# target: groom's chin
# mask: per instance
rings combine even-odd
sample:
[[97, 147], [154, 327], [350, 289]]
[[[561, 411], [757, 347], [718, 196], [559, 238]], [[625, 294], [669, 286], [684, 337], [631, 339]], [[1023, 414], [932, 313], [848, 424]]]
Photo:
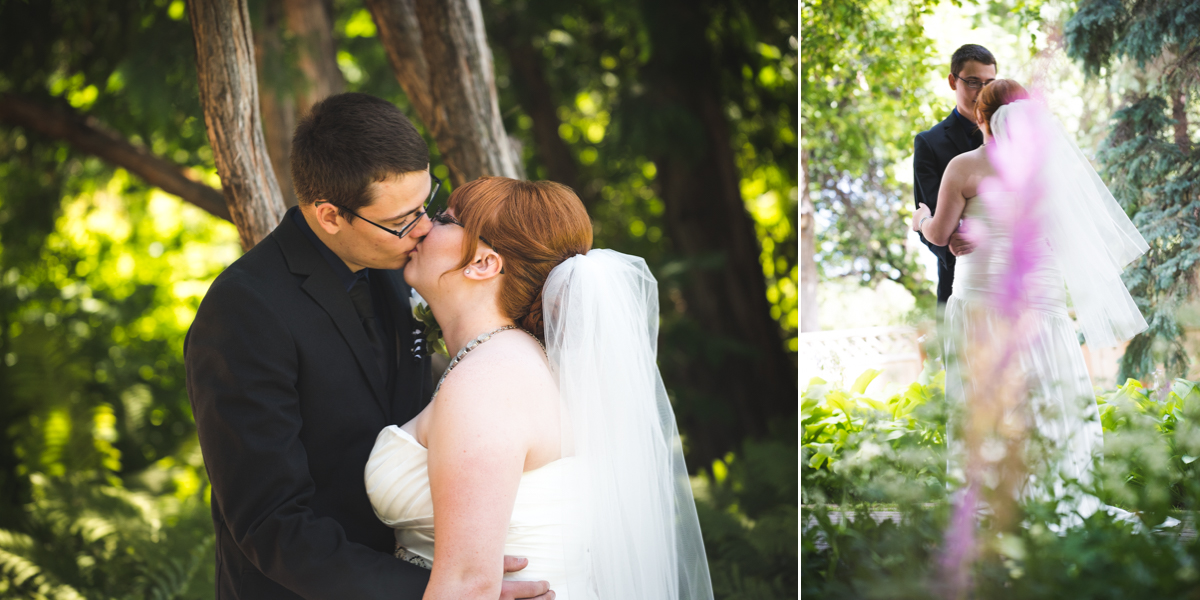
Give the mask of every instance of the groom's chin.
[[399, 256], [391, 257], [387, 259], [377, 259], [368, 265], [372, 268], [382, 270], [399, 270], [404, 268], [409, 262], [409, 255], [406, 253]]
[[407, 253], [397, 258], [391, 266], [387, 267], [392, 270], [397, 270], [402, 269], [408, 264], [410, 259]]

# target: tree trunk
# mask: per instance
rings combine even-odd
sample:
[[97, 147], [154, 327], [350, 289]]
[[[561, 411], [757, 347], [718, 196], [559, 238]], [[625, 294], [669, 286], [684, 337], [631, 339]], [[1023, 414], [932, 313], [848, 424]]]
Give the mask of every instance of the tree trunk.
[[488, 47], [478, 0], [367, 0], [396, 76], [435, 142], [456, 186], [484, 175], [521, 178], [521, 168], [512, 143], [503, 128], [494, 82], [491, 53]]
[[489, 34], [494, 43], [503, 50], [507, 57], [514, 86], [521, 107], [531, 119], [534, 150], [547, 178], [572, 188], [580, 198], [588, 212], [592, 212], [599, 191], [594, 182], [583, 183], [578, 165], [569, 146], [558, 133], [562, 123], [558, 116], [558, 99], [547, 78], [540, 52], [532, 46], [533, 33], [521, 24], [528, 20], [525, 15], [504, 4], [493, 1], [487, 10], [491, 19]]
[[794, 364], [785, 351], [780, 327], [770, 314], [757, 234], [740, 192], [741, 180], [731, 143], [731, 134], [713, 71], [717, 66], [711, 43], [705, 36], [709, 16], [689, 0], [647, 0], [643, 4], [654, 54], [640, 77], [658, 114], [674, 116], [667, 136], [675, 140], [662, 142], [653, 158], [658, 170], [657, 182], [665, 205], [664, 219], [673, 248], [693, 264], [683, 290], [684, 312], [695, 328], [696, 352], [677, 368], [674, 380], [687, 383], [691, 411], [679, 418], [687, 423], [689, 455], [700, 466], [736, 448], [743, 438], [765, 434], [772, 420], [795, 418], [797, 390]]
[[819, 330], [819, 308], [817, 298], [817, 270], [815, 260], [815, 208], [808, 191], [808, 153], [802, 149], [801, 157], [800, 181], [798, 187], [800, 198], [800, 228], [801, 232], [800, 251], [800, 297], [799, 301], [800, 313], [800, 332], [811, 332]]
[[43, 106], [29, 99], [4, 93], [0, 98], [0, 121], [19, 126], [46, 136], [68, 142], [78, 150], [95, 156], [116, 167], [123, 168], [166, 192], [177, 196], [222, 219], [232, 220], [222, 192], [200, 181], [188, 169], [156, 156], [143, 146], [136, 146], [104, 128], [92, 118], [83, 116], [64, 106], [54, 108]]
[[261, 11], [258, 28], [254, 32], [255, 56], [258, 68], [258, 80], [264, 139], [285, 206], [295, 206], [297, 202], [290, 174], [290, 153], [291, 137], [296, 125], [297, 102], [290, 87], [291, 83], [284, 75], [288, 70], [282, 36], [283, 6], [281, 0], [266, 0], [260, 4]]
[[416, 13], [415, 0], [364, 0], [371, 13], [396, 78], [404, 90], [409, 101], [422, 121], [428, 122], [433, 112], [433, 103], [429, 85], [428, 65], [421, 44], [421, 29]]
[[243, 249], [248, 250], [273, 230], [283, 216], [285, 208], [266, 148], [261, 126], [251, 25], [245, 0], [234, 2], [222, 0], [193, 0], [188, 3], [189, 19], [193, 28], [196, 50], [200, 101], [203, 108], [208, 136], [228, 207], [238, 230]]
[[1172, 105], [1173, 119], [1175, 120], [1174, 131], [1174, 141], [1182, 153], [1186, 155], [1190, 152], [1190, 139], [1188, 133], [1188, 119], [1186, 109], [1187, 89], [1181, 85], [1181, 89], [1172, 94]]
[[332, 34], [332, 23], [325, 5], [321, 0], [282, 0], [288, 29], [299, 40], [298, 67], [305, 76], [306, 84], [302, 89], [296, 90], [296, 110], [298, 115], [303, 115], [315, 103], [329, 96], [345, 91], [345, 82], [337, 63], [337, 53]]
[[[297, 204], [290, 171], [291, 139], [299, 117], [307, 112], [315, 102], [345, 90], [345, 83], [336, 61], [336, 50], [332, 36], [332, 24], [322, 0], [266, 0], [261, 3], [261, 12], [254, 38], [261, 106], [266, 145], [285, 204], [289, 207]], [[288, 60], [282, 35], [285, 29], [297, 40], [296, 68], [304, 77], [298, 83], [287, 76], [293, 66]]]
[[551, 180], [571, 187], [578, 194], [589, 214], [593, 209], [598, 194], [592, 185], [585, 185], [581, 180], [578, 166], [570, 148], [559, 134], [560, 120], [557, 113], [558, 107], [544, 71], [540, 56], [530, 43], [528, 37], [518, 37], [507, 31], [498, 41], [505, 51], [510, 62], [521, 104], [532, 120], [534, 145], [540, 164], [546, 168], [546, 176]]

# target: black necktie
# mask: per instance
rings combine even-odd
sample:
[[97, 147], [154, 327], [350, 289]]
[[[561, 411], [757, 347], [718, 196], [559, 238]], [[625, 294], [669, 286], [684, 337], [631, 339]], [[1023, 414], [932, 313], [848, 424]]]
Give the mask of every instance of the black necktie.
[[350, 297], [359, 316], [368, 340], [373, 350], [380, 373], [386, 378], [387, 372], [387, 359], [383, 344], [384, 332], [375, 312], [369, 284], [366, 278], [359, 277], [349, 291]]
[[977, 129], [968, 135], [971, 142], [972, 149], [976, 149], [980, 147], [983, 143], [983, 135], [981, 129]]

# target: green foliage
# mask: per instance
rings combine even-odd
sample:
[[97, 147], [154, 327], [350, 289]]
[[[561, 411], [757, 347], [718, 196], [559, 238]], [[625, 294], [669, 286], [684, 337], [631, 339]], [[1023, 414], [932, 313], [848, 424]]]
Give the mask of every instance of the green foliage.
[[1120, 378], [1148, 376], [1161, 365], [1169, 377], [1187, 373], [1189, 359], [1182, 343], [1183, 327], [1178, 318], [1179, 309], [1196, 290], [1196, 274], [1200, 261], [1200, 149], [1190, 141], [1189, 119], [1195, 119], [1196, 111], [1190, 108], [1200, 92], [1200, 31], [1193, 25], [1200, 17], [1200, 1], [1176, 0], [1130, 4], [1116, 0], [1081, 1], [1078, 12], [1069, 20], [1064, 31], [1069, 54], [1094, 75], [1112, 76], [1113, 61], [1130, 58], [1138, 64], [1137, 84], [1128, 91], [1099, 157], [1106, 167], [1102, 175], [1151, 247], [1148, 253], [1125, 270], [1125, 280], [1151, 328], [1133, 339], [1122, 361]]
[[[1117, 389], [1097, 395], [1105, 431], [1104, 453], [1094, 490], [1068, 489], [1069, 494], [1095, 492], [1109, 504], [1132, 511], [1131, 518], [1115, 518], [1102, 511], [1062, 530], [1054, 501], [1022, 503], [1019, 525], [1002, 534], [988, 529], [989, 517], [981, 516], [978, 552], [967, 598], [1192, 598], [1199, 580], [1200, 541], [1160, 525], [1171, 514], [1194, 527], [1195, 512], [1200, 500], [1200, 481], [1193, 466], [1200, 451], [1200, 384], [1182, 380], [1163, 390], [1146, 390], [1133, 379]], [[895, 463], [887, 438], [902, 430], [902, 437], [922, 438], [911, 431], [932, 431], [943, 425], [938, 420], [923, 427], [910, 425], [894, 394], [887, 403], [863, 395], [861, 383], [846, 389], [817, 380], [804, 391], [804, 499], [801, 509], [802, 594], [814, 598], [867, 597], [909, 598], [943, 595], [948, 575], [940, 565], [952, 504], [930, 492], [928, 483], [912, 477], [914, 462]], [[830, 429], [845, 431], [844, 440], [819, 468], [812, 467], [818, 437]], [[821, 497], [830, 488], [842, 490], [838, 495]], [[891, 478], [891, 485], [878, 485], [877, 480]], [[861, 471], [871, 471], [869, 479], [858, 476]], [[940, 403], [935, 390], [927, 396]], [[934, 450], [941, 441], [930, 437]], [[918, 383], [906, 389], [929, 388]], [[870, 371], [859, 382], [874, 376]]]
[[[65, 204], [50, 233], [37, 240], [4, 238], [0, 295], [4, 360], [1, 364], [4, 448], [12, 457], [6, 462], [0, 583], [6, 597], [70, 597], [70, 589], [86, 597], [211, 597], [211, 523], [206, 502], [208, 488], [184, 386], [181, 342], [207, 284], [240, 250], [233, 227], [136, 182], [122, 171], [107, 176], [91, 158], [63, 166], [87, 177], [68, 179], [78, 194]], [[22, 197], [13, 195], [0, 200], [0, 215], [12, 215]]]
[[944, 487], [944, 461], [939, 454], [945, 445], [944, 390], [944, 370], [931, 375], [927, 367], [917, 381], [902, 389], [890, 384], [878, 397], [866, 393], [866, 389], [879, 372], [874, 370], [865, 371], [848, 390], [815, 377], [802, 394], [801, 401], [803, 503], [845, 502], [858, 500], [895, 501], [892, 491], [921, 489], [936, 498]]
[[1097, 74], [1110, 65], [1113, 60], [1127, 57], [1135, 60], [1141, 68], [1160, 57], [1166, 49], [1180, 58], [1182, 53], [1192, 51], [1200, 42], [1200, 31], [1194, 25], [1200, 17], [1200, 3], [1193, 0], [1169, 0], [1133, 3], [1120, 0], [1083, 0], [1078, 3], [1078, 10], [1068, 23], [1064, 31], [1070, 55], [1091, 72]]
[[766, 440], [746, 440], [740, 453], [727, 455], [723, 460], [714, 461], [711, 471], [697, 478], [697, 506], [716, 598], [731, 600], [774, 599], [797, 598], [799, 583], [796, 579], [798, 518], [796, 474], [798, 463], [796, 430], [794, 426], [779, 426]]
[[1111, 504], [1139, 507], [1144, 513], [1159, 521], [1174, 509], [1195, 509], [1196, 491], [1189, 484], [1197, 479], [1198, 474], [1196, 461], [1200, 454], [1200, 428], [1197, 419], [1200, 414], [1200, 385], [1178, 378], [1170, 388], [1159, 391], [1147, 390], [1136, 380], [1132, 379], [1116, 390], [1099, 395], [1101, 421], [1105, 430], [1104, 461], [1100, 470], [1102, 497]]
[[932, 0], [859, 0], [849, 1], [803, 0], [801, 9], [805, 33], [801, 73], [801, 112], [805, 134], [801, 144], [807, 156], [808, 193], [813, 193], [819, 221], [829, 223], [818, 229], [817, 263], [824, 277], [852, 276], [870, 284], [886, 279], [900, 283], [917, 298], [919, 305], [930, 309], [935, 301], [915, 253], [906, 249], [906, 219], [912, 205], [911, 186], [896, 181], [895, 164], [911, 153], [914, 136], [945, 116], [936, 113], [928, 83], [931, 73], [949, 58], [931, 55], [932, 41], [925, 35], [922, 20], [937, 3]]
[[34, 500], [26, 513], [30, 534], [0, 530], [0, 593], [9, 598], [67, 598], [192, 599], [213, 597], [212, 564], [213, 541], [210, 510], [198, 493], [181, 500], [174, 496], [132, 491], [79, 473], [53, 480], [39, 474], [34, 477]]

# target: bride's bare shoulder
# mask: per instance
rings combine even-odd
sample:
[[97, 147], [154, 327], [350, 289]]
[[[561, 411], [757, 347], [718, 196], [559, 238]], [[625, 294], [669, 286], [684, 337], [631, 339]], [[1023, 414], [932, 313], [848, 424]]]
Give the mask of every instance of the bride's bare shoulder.
[[[422, 416], [425, 434], [431, 449], [446, 447], [437, 440], [450, 436], [472, 436], [490, 452], [515, 451], [525, 453], [527, 459], [545, 456], [534, 467], [557, 457], [558, 439], [556, 435], [559, 420], [557, 383], [541, 348], [533, 338], [521, 332], [505, 332], [478, 346], [464, 357], [445, 378], [434, 400]], [[530, 455], [536, 449], [540, 454]]]
[[960, 154], [951, 159], [946, 168], [947, 173], [954, 173], [962, 175], [969, 175], [983, 173], [991, 173], [993, 170], [986, 153], [985, 147], [981, 146], [980, 148]]
[[497, 335], [468, 353], [445, 378], [437, 398], [439, 402], [444, 398], [467, 402], [486, 401], [495, 404], [505, 404], [512, 408], [516, 408], [527, 400], [541, 396], [555, 388], [555, 382], [545, 355], [535, 338], [519, 331], [508, 331]]

